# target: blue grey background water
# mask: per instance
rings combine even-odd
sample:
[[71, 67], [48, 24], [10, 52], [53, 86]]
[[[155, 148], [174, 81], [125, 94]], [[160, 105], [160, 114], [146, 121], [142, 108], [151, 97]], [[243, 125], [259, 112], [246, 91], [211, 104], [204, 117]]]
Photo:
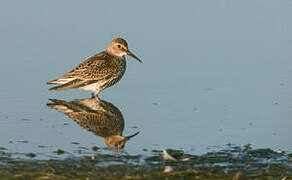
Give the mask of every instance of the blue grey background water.
[[249, 144], [256, 148], [268, 148], [291, 151], [292, 123], [292, 35], [292, 1], [287, 0], [277, 1], [272, 0], [246, 1], [186, 1], [182, 2], [160, 1], [54, 1], [2, 1], [0, 5], [0, 68], [0, 109], [0, 146], [7, 148], [9, 152], [31, 152], [49, 154], [59, 148], [77, 154], [79, 147], [106, 147], [103, 139], [85, 130], [63, 114], [47, 107], [48, 98], [70, 100], [89, 97], [89, 93], [76, 90], [57, 92], [49, 92], [46, 82], [55, 78], [72, 69], [85, 58], [105, 49], [113, 38], [122, 37], [128, 41], [129, 48], [145, 62], [141, 64], [128, 57], [128, 69], [120, 83], [102, 92], [101, 98], [112, 103], [121, 110], [125, 120], [125, 135], [141, 130], [139, 135], [128, 142], [125, 148], [125, 152], [141, 154], [143, 149], [178, 148], [196, 154], [203, 153], [215, 147], [230, 143], [238, 145]]

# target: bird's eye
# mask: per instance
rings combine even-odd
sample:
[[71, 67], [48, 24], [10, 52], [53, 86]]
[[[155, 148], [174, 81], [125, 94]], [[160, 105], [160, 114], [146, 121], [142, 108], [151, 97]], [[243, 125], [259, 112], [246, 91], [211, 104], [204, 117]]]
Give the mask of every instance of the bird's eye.
[[118, 44], [117, 47], [120, 48], [121, 48], [121, 45]]

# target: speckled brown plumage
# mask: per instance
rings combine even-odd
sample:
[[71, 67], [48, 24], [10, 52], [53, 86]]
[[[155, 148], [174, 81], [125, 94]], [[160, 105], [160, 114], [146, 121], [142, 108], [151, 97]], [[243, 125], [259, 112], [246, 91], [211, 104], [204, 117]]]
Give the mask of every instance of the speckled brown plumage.
[[62, 84], [56, 87], [50, 88], [50, 90], [62, 90], [75, 88], [84, 90], [88, 90], [97, 96], [99, 92], [108, 87], [112, 86], [120, 80], [124, 74], [126, 67], [125, 55], [129, 55], [141, 62], [141, 60], [128, 50], [127, 42], [120, 38], [113, 39], [107, 50], [95, 55], [88, 58], [71, 71], [62, 76], [55, 80], [49, 81], [48, 84]]
[[125, 59], [121, 57], [113, 56], [105, 51], [90, 57], [84, 61], [80, 64], [74, 69], [60, 78], [74, 78], [72, 77], [82, 80], [102, 80], [107, 79], [114, 75], [116, 75], [120, 73], [125, 71]]

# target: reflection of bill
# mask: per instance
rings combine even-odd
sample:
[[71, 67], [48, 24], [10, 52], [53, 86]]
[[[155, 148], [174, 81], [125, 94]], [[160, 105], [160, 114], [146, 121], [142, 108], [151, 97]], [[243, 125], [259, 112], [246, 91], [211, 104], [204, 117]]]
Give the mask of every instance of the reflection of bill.
[[126, 142], [130, 139], [138, 134], [139, 132], [129, 136], [122, 136], [123, 131], [124, 127], [124, 119], [119, 109], [112, 104], [108, 102], [101, 100], [96, 99], [98, 98], [90, 98], [86, 99], [77, 99], [70, 102], [63, 101], [63, 100], [51, 99], [49, 100], [53, 102], [46, 105], [58, 111], [63, 113], [76, 122], [82, 127], [94, 133], [95, 135], [103, 137], [105, 141], [107, 146], [113, 148], [120, 149], [124, 148]]

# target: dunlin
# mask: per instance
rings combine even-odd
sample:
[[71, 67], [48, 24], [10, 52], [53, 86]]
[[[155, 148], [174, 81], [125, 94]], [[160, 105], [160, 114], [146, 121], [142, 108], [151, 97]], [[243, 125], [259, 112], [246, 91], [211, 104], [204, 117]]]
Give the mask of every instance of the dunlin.
[[142, 61], [131, 52], [128, 48], [127, 42], [121, 38], [117, 38], [112, 40], [106, 51], [104, 51], [88, 58], [81, 63], [75, 68], [71, 71], [67, 73], [55, 80], [50, 81], [46, 84], [60, 84], [59, 86], [53, 87], [48, 90], [61, 90], [72, 89], [72, 88], [84, 90], [91, 91], [92, 95], [98, 97], [99, 92], [106, 88], [111, 86], [118, 82], [122, 77], [126, 69], [125, 55], [128, 55], [134, 58], [138, 61], [142, 63]]

